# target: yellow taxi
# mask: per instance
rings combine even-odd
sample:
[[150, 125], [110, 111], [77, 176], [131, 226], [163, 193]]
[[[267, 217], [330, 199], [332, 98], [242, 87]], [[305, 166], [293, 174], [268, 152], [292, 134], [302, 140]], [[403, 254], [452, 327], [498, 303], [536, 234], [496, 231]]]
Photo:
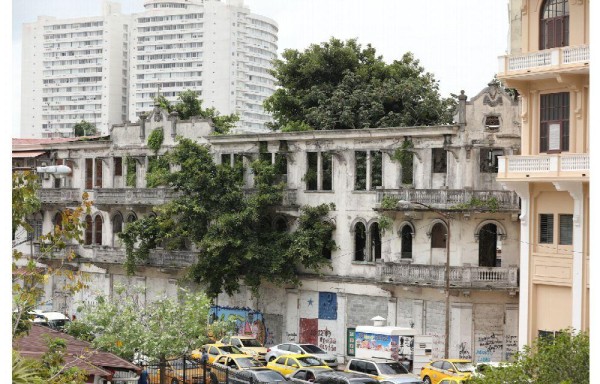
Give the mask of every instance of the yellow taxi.
[[440, 381], [439, 384], [450, 384], [465, 383], [467, 379], [451, 378], [445, 378]]
[[471, 377], [474, 367], [470, 360], [460, 359], [442, 359], [433, 361], [421, 368], [420, 377], [423, 381], [424, 384], [440, 384], [443, 379], [454, 379], [465, 380]]
[[262, 362], [265, 362], [265, 356], [268, 350], [257, 340], [251, 336], [233, 335], [235, 336], [227, 336], [221, 339], [218, 343], [232, 345], [237, 347], [245, 353], [252, 355], [256, 359]]
[[234, 370], [243, 370], [258, 367], [263, 367], [264, 365], [257, 360], [250, 356], [246, 354], [229, 354], [225, 355], [220, 355], [215, 358], [213, 364], [216, 365], [221, 365], [225, 367], [230, 368]]
[[289, 354], [287, 355], [283, 355], [267, 363], [267, 367], [279, 372], [284, 376], [294, 372], [298, 369], [310, 367], [313, 368], [325, 368], [332, 371], [325, 363], [315, 356], [308, 354]]
[[[220, 355], [235, 354], [245, 354], [242, 350], [232, 345], [214, 344], [205, 344], [202, 348], [206, 349], [208, 357], [208, 363], [213, 363], [216, 358]], [[202, 349], [196, 349], [192, 351], [191, 356], [194, 359], [200, 359], [202, 355]]]

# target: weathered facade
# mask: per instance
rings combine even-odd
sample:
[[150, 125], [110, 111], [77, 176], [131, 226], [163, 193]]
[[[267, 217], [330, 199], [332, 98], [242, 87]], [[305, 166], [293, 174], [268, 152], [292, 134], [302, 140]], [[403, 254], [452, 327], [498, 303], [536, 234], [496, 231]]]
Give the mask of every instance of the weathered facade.
[[[455, 125], [213, 136], [208, 121], [180, 121], [158, 109], [137, 124], [113, 126], [110, 136], [96, 140], [44, 145], [54, 159], [73, 167], [73, 173], [59, 184], [46, 179], [40, 194], [43, 202], [43, 227], [48, 230], [57, 211], [75, 203], [84, 190], [94, 202], [93, 212], [87, 220], [86, 244], [77, 247], [77, 267], [90, 273], [89, 289], [64, 300], [58, 296], [60, 281], [49, 282], [48, 295], [53, 309], [75, 313], [78, 301], [92, 300], [98, 293], [111, 294], [116, 283], [146, 288], [141, 298], [148, 302], [161, 293], [173, 295], [184, 268], [198, 257], [192, 246], [186, 251], [153, 250], [147, 263], [138, 267], [135, 276], [127, 277], [123, 271], [124, 251], [116, 236], [131, 220], [153, 214], [153, 207], [174, 196], [165, 188], [145, 189], [145, 172], [153, 153], [145, 144], [149, 133], [162, 127], [165, 139], [158, 155], [173, 145], [175, 135], [191, 137], [210, 146], [216, 162], [243, 160], [245, 165], [258, 158], [285, 159], [282, 178], [287, 184], [283, 203], [273, 220], [293, 231], [301, 206], [334, 203], [336, 208], [328, 216], [336, 225], [333, 236], [339, 248], [330, 254], [331, 269], [301, 272], [301, 287], [275, 287], [265, 284], [256, 298], [244, 288], [234, 296], [220, 295], [214, 309], [217, 315], [231, 313], [246, 315], [247, 321], [242, 331], [256, 333], [269, 344], [290, 340], [315, 343], [343, 359], [352, 353], [348, 341], [356, 325], [369, 325], [372, 316], [385, 316], [389, 325], [412, 327], [434, 336], [434, 358], [444, 355], [446, 339], [451, 357], [470, 357], [479, 361], [506, 360], [516, 349], [518, 316], [519, 200], [515, 193], [503, 190], [496, 181], [497, 156], [519, 154], [520, 135], [517, 103], [498, 86], [491, 84], [470, 100], [461, 94]], [[391, 227], [383, 232], [378, 228], [383, 216], [393, 221]], [[246, 187], [253, 187], [252, 173], [245, 172]], [[449, 281], [449, 308], [444, 291]], [[451, 330], [446, 338], [446, 316]]]

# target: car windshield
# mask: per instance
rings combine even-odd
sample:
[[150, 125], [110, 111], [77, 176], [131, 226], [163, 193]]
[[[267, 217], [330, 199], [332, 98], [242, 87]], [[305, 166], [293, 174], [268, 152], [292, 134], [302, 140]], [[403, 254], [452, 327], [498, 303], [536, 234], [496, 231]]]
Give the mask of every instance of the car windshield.
[[241, 339], [241, 341], [244, 347], [262, 347], [262, 345], [255, 339]]
[[313, 353], [323, 354], [327, 353], [315, 345], [309, 344], [304, 344], [299, 346], [308, 353]]
[[302, 357], [296, 358], [301, 366], [306, 366], [310, 367], [311, 366], [319, 366], [323, 365], [321, 361], [313, 357], [309, 356], [306, 356]]
[[259, 381], [263, 383], [283, 382], [287, 380], [278, 372], [274, 371], [259, 371], [261, 372], [256, 372], [256, 376]]
[[221, 350], [222, 354], [243, 354], [243, 351], [242, 351], [238, 348], [234, 346], [222, 346], [218, 348]]
[[457, 370], [461, 372], [472, 372], [475, 370], [473, 364], [469, 362], [455, 362], [453, 363]]
[[248, 357], [249, 358], [238, 358], [236, 361], [241, 368], [261, 367], [262, 365], [257, 361], [252, 358]]
[[402, 365], [397, 362], [388, 362], [384, 363], [376, 363], [379, 368], [382, 374], [404, 374], [408, 373], [407, 369]]

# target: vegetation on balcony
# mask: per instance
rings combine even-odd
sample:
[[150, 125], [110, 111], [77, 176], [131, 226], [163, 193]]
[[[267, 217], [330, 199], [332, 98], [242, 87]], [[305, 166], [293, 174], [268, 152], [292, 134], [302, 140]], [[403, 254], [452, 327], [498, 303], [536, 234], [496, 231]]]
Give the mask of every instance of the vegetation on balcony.
[[147, 147], [154, 151], [155, 154], [157, 154], [164, 140], [164, 131], [162, 127], [159, 127], [155, 129], [149, 134], [147, 141]]
[[287, 231], [273, 224], [277, 208], [282, 202], [284, 184], [276, 182], [277, 170], [270, 163], [258, 160], [251, 165], [254, 175], [256, 193], [246, 194], [243, 189], [244, 184], [239, 175], [239, 169], [242, 165], [215, 164], [208, 148], [188, 139], [180, 139], [174, 149], [162, 157], [176, 170], [164, 176], [164, 182], [180, 194], [164, 205], [155, 207], [156, 217], [146, 217], [128, 225], [120, 237], [124, 242], [127, 256], [125, 266], [130, 275], [134, 272], [136, 263], [147, 261], [151, 250], [160, 244], [169, 249], [183, 249], [185, 239], [189, 239], [202, 254], [190, 270], [190, 278], [206, 287], [209, 295], [214, 296], [223, 291], [232, 294], [238, 290], [241, 280], [256, 291], [263, 280], [283, 284], [298, 284], [298, 265], [317, 270], [330, 263], [324, 256], [337, 246], [331, 238], [333, 224], [325, 218], [333, 206], [302, 207], [295, 232]]
[[137, 178], [136, 171], [136, 164], [135, 159], [127, 155], [126, 160], [126, 186], [135, 187], [136, 185], [136, 176]]
[[469, 201], [451, 206], [450, 209], [455, 210], [463, 211], [464, 210], [479, 210], [492, 212], [497, 212], [500, 207], [498, 199], [494, 197], [491, 197], [487, 199], [480, 199], [473, 196]]

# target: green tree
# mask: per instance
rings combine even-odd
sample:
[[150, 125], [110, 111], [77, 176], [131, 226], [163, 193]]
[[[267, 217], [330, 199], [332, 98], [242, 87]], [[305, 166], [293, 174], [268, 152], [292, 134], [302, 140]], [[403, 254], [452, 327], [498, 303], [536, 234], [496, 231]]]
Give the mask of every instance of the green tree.
[[200, 100], [197, 92], [192, 90], [187, 90], [179, 94], [177, 103], [173, 105], [163, 96], [158, 96], [155, 100], [160, 107], [167, 110], [169, 113], [176, 111], [180, 119], [185, 120], [189, 119], [194, 116], [198, 116], [204, 118], [212, 120], [216, 133], [221, 134], [227, 134], [231, 128], [235, 127], [236, 122], [240, 120], [238, 114], [222, 115], [213, 107], [205, 109], [202, 108], [202, 100]]
[[161, 244], [168, 249], [181, 249], [188, 238], [203, 254], [190, 269], [190, 275], [195, 282], [206, 286], [208, 294], [212, 297], [223, 291], [231, 294], [239, 289], [240, 280], [256, 291], [263, 281], [298, 284], [298, 265], [317, 269], [328, 264], [323, 251], [335, 249], [335, 244], [331, 239], [333, 224], [325, 219], [331, 206], [303, 207], [297, 232], [279, 231], [271, 226], [277, 206], [281, 205], [284, 185], [276, 183], [277, 177], [275, 167], [269, 163], [256, 161], [252, 164], [255, 186], [254, 191], [243, 191], [243, 179], [239, 177], [242, 166], [239, 162], [233, 167], [215, 164], [207, 147], [186, 139], [181, 139], [176, 147], [164, 156], [175, 170], [164, 177], [164, 184], [180, 192], [180, 196], [165, 205], [154, 208], [158, 216], [145, 218], [130, 224], [120, 236], [124, 242], [127, 257], [125, 265], [128, 273], [133, 273], [136, 264], [147, 259], [150, 250]]
[[92, 124], [84, 120], [83, 120], [78, 123], [77, 123], [73, 126], [74, 130], [74, 133], [76, 137], [85, 136], [90, 136], [97, 135], [98, 133], [97, 128]]
[[570, 329], [555, 333], [555, 336], [543, 337], [536, 339], [531, 347], [526, 346], [522, 352], [516, 355], [513, 363], [506, 364], [499, 368], [491, 368], [485, 371], [483, 376], [469, 380], [468, 384], [495, 384], [518, 383], [563, 384], [590, 383], [589, 335], [583, 332], [577, 333]]
[[273, 73], [281, 87], [264, 102], [265, 109], [273, 114], [275, 121], [270, 128], [284, 131], [297, 130], [306, 130], [307, 126], [321, 130], [430, 125], [451, 123], [455, 102], [454, 98], [440, 98], [438, 83], [430, 73], [426, 73], [411, 53], [407, 53], [399, 60], [387, 65], [370, 44], [364, 50], [355, 38], [344, 42], [332, 37], [328, 42], [313, 44], [303, 52], [293, 49], [285, 49], [282, 59], [275, 59]]
[[[133, 358], [136, 351], [152, 360], [158, 361], [164, 365], [166, 358], [188, 354], [194, 349], [206, 343], [213, 327], [220, 330], [225, 327], [231, 330], [233, 324], [216, 321], [212, 324], [208, 325], [208, 315], [210, 307], [210, 300], [204, 293], [195, 293], [179, 288], [178, 298], [161, 298], [153, 302], [145, 304], [135, 298], [140, 291], [128, 290], [121, 285], [115, 289], [116, 296], [113, 298], [101, 296], [94, 305], [84, 305], [80, 319], [83, 328], [90, 330], [96, 336], [92, 342], [94, 347], [113, 353], [129, 360]], [[161, 368], [161, 377], [165, 370]], [[164, 384], [164, 376], [160, 381]]]

